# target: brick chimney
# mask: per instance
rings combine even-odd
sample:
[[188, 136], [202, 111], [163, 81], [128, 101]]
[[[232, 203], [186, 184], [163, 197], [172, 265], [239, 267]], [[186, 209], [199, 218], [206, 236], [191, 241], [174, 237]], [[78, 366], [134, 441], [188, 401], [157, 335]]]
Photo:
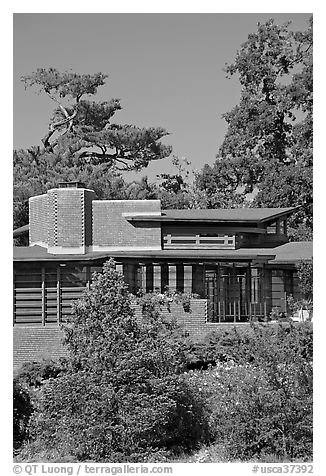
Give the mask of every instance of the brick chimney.
[[57, 188], [49, 190], [46, 194], [30, 198], [29, 203], [30, 237], [30, 246], [35, 245], [45, 246], [50, 254], [83, 254], [87, 252], [87, 248], [92, 245], [92, 202], [95, 197], [94, 191], [85, 188], [84, 184], [80, 182], [60, 182]]

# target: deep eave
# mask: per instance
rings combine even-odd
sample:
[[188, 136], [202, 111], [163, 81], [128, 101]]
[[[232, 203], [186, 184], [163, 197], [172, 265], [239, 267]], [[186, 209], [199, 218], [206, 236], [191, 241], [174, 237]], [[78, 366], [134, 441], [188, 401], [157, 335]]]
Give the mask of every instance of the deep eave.
[[173, 223], [177, 222], [182, 223], [223, 223], [245, 224], [246, 223], [265, 223], [282, 217], [286, 218], [300, 207], [290, 207], [288, 208], [247, 208], [227, 209], [175, 210], [162, 210], [161, 215], [155, 214], [152, 215], [139, 213], [124, 214], [124, 217], [131, 222], [152, 222]]
[[91, 252], [83, 254], [48, 254], [46, 249], [37, 245], [30, 247], [14, 247], [14, 262], [31, 261], [86, 261], [103, 259], [112, 257], [115, 258], [128, 258], [143, 259], [147, 258], [154, 259], [206, 259], [243, 259], [250, 260], [259, 258], [262, 259], [271, 259], [275, 257], [274, 250], [266, 249], [245, 249], [245, 248], [234, 250], [175, 250], [136, 250], [132, 251], [128, 250], [98, 252]]
[[109, 259], [111, 257], [121, 259], [135, 259], [140, 260], [144, 259], [157, 260], [171, 260], [175, 261], [179, 259], [184, 261], [223, 260], [257, 260], [271, 264], [293, 264], [301, 260], [312, 259], [312, 242], [291, 242], [272, 248], [242, 248], [234, 250], [175, 250], [137, 250], [103, 251], [91, 252], [84, 254], [49, 254], [45, 248], [39, 246], [25, 247], [14, 247], [14, 255], [13, 257], [15, 262], [49, 262], [90, 261]]
[[[173, 209], [169, 210], [162, 210], [161, 214], [144, 214], [140, 213], [122, 214], [129, 222], [148, 222], [171, 223], [207, 223], [236, 225], [239, 224], [261, 224], [283, 217], [285, 218], [301, 207], [297, 207], [281, 208], [248, 208], [226, 209], [205, 209], [177, 210]], [[13, 230], [13, 238], [29, 233], [29, 223]], [[262, 234], [263, 229], [252, 230]]]

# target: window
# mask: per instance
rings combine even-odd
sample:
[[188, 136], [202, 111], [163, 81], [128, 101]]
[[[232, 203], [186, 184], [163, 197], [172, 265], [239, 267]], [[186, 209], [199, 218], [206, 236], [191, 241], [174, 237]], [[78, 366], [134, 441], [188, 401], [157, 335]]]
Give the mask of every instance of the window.
[[41, 274], [41, 270], [38, 271], [40, 272], [17, 272], [15, 276], [15, 284], [16, 288], [41, 288], [42, 283]]
[[86, 266], [65, 266], [61, 268], [61, 274], [60, 278], [62, 287], [82, 287], [86, 286], [87, 281], [86, 272]]
[[182, 249], [187, 248], [198, 249], [203, 248], [222, 249], [226, 248], [231, 249], [235, 249], [236, 242], [236, 238], [234, 234], [220, 233], [212, 231], [186, 231], [181, 229], [179, 230], [171, 230], [171, 233], [167, 232], [163, 232], [163, 247], [166, 249]]

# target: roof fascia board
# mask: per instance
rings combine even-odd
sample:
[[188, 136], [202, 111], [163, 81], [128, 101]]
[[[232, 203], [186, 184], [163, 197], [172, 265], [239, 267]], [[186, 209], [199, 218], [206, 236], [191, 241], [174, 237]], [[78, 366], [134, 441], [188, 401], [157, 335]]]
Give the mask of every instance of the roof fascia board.
[[248, 218], [244, 219], [226, 218], [224, 219], [211, 217], [209, 218], [204, 218], [180, 217], [156, 216], [147, 216], [143, 214], [133, 215], [127, 214], [123, 216], [129, 221], [149, 221], [168, 222], [172, 223], [179, 222], [185, 223], [189, 222], [204, 223], [236, 223], [263, 223], [267, 222], [272, 221], [283, 216], [287, 216], [297, 210], [300, 206], [298, 207], [294, 207], [291, 209], [276, 213], [264, 218]]
[[274, 222], [274, 220], [283, 216], [287, 216], [293, 213], [302, 207], [299, 205], [300, 206], [292, 207], [291, 209], [281, 212], [275, 214], [270, 217], [264, 218], [259, 221], [262, 223], [264, 223], [273, 220]]
[[251, 253], [240, 255], [235, 254], [227, 255], [219, 254], [214, 254], [214, 256], [185, 256], [167, 253], [161, 254], [154, 251], [144, 254], [140, 252], [135, 252], [130, 255], [122, 251], [120, 252], [115, 252], [89, 256], [81, 255], [82, 256], [56, 255], [58, 256], [53, 255], [48, 257], [40, 256], [42, 257], [15, 257], [13, 262], [30, 262], [34, 261], [41, 262], [50, 262], [91, 261], [102, 259], [116, 258], [137, 259], [166, 259], [170, 260], [172, 259], [180, 261], [187, 260], [193, 260], [197, 258], [199, 260], [216, 260], [236, 261], [247, 260], [262, 260], [266, 262], [275, 258], [275, 254], [262, 255]]

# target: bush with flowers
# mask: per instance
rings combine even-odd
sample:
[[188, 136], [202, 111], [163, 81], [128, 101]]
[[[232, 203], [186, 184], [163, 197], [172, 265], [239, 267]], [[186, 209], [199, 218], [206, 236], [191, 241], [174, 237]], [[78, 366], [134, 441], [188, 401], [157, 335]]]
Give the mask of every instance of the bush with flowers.
[[[223, 448], [230, 461], [239, 460], [243, 461], [254, 458], [264, 459], [267, 455], [273, 454], [278, 459], [293, 461], [306, 461], [312, 459], [312, 349], [302, 326], [288, 326], [280, 325], [272, 331], [269, 327], [259, 325], [251, 328], [251, 336], [240, 340], [229, 354], [224, 353], [225, 362], [217, 361], [216, 365], [205, 371], [191, 371], [186, 374], [189, 382], [204, 396], [209, 414], [209, 425], [212, 442]], [[239, 353], [234, 360], [231, 356], [238, 348]]]

